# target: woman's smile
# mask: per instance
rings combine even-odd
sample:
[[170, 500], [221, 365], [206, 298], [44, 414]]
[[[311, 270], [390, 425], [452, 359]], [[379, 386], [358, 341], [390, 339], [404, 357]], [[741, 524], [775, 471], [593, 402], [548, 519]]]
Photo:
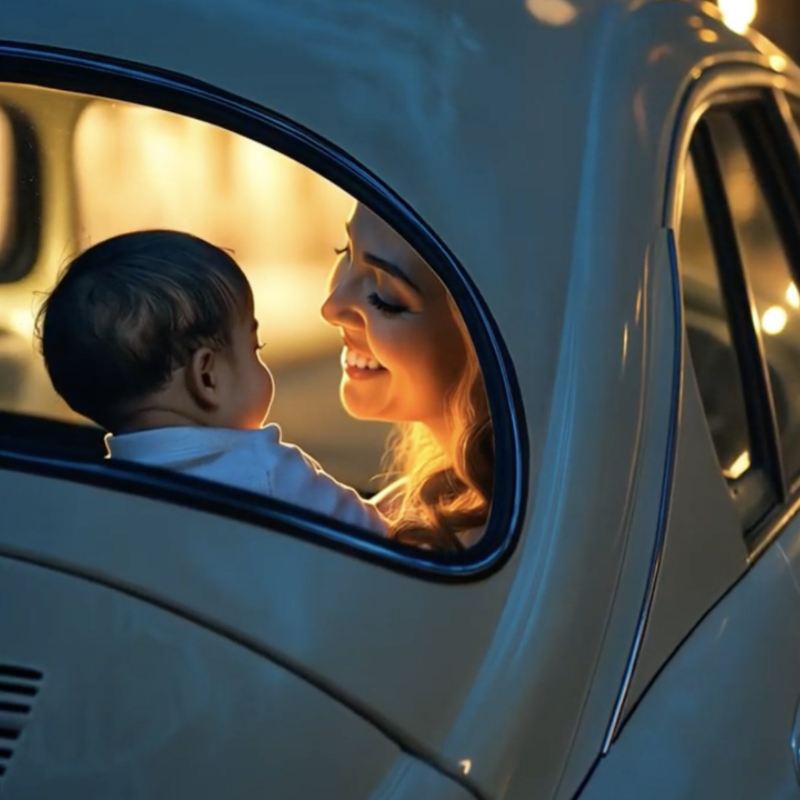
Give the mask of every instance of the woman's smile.
[[329, 293], [321, 309], [325, 320], [340, 329], [344, 345], [340, 359], [342, 371], [341, 400], [346, 410], [355, 418], [396, 422], [422, 422], [444, 440], [450, 440], [448, 401], [464, 370], [466, 350], [461, 332], [455, 323], [446, 288], [416, 252], [388, 225], [365, 206], [359, 204], [346, 225], [347, 245], [341, 249], [329, 281]]
[[344, 371], [350, 378], [359, 379], [374, 377], [387, 371], [372, 355], [361, 352], [346, 344], [342, 347], [341, 358], [341, 364]]

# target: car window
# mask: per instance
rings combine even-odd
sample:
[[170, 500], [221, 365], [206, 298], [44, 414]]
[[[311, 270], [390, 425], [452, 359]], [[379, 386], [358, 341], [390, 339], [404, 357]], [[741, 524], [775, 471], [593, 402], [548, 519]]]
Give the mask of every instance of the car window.
[[775, 440], [767, 378], [761, 355], [758, 333], [753, 327], [749, 293], [743, 272], [720, 164], [715, 152], [709, 121], [718, 112], [712, 111], [696, 126], [690, 145], [690, 157], [686, 165], [684, 208], [678, 226], [679, 263], [682, 277], [687, 337], [701, 396], [723, 476], [727, 480], [732, 499], [740, 516], [743, 532], [753, 531], [776, 504], [780, 493], [782, 476], [777, 444]]
[[759, 175], [734, 115], [717, 113], [711, 117], [711, 129], [725, 187], [741, 259], [755, 309], [754, 319], [760, 329], [762, 346], [767, 363], [774, 407], [781, 444], [784, 469], [790, 483], [800, 475], [800, 292], [773, 211], [759, 179]]
[[[251, 287], [262, 352], [274, 379], [274, 399], [266, 422], [280, 425], [282, 440], [302, 449], [287, 456], [301, 472], [329, 477], [366, 498], [379, 495], [384, 524], [367, 528], [429, 550], [443, 544], [460, 551], [482, 539], [491, 502], [495, 445], [483, 381], [475, 352], [453, 298], [428, 264], [383, 220], [336, 185], [283, 153], [221, 127], [160, 109], [72, 92], [0, 84], [0, 102], [5, 92], [25, 114], [40, 144], [42, 177], [25, 160], [10, 164], [42, 189], [41, 240], [25, 276], [0, 286], [0, 322], [7, 331], [0, 383], [0, 440], [30, 439], [63, 455], [101, 460], [103, 430], [86, 415], [70, 407], [55, 390], [40, 354], [36, 314], [67, 265], [87, 248], [123, 233], [167, 229], [188, 233], [216, 245], [239, 263]], [[436, 423], [464, 427], [471, 438], [471, 464], [456, 457], [447, 465], [429, 412], [435, 407]], [[329, 484], [283, 499], [322, 514], [341, 505], [335, 498], [324, 504], [318, 498], [335, 491]], [[420, 311], [433, 297], [442, 312], [425, 328]], [[449, 519], [460, 526], [430, 539], [426, 527]], [[269, 495], [293, 470], [280, 468], [270, 480]], [[335, 517], [365, 529], [362, 516]], [[473, 405], [470, 414], [457, 414], [466, 399]], [[226, 472], [220, 484], [239, 486]], [[121, 457], [135, 459], [136, 450], [127, 449]], [[369, 505], [364, 513], [372, 520], [376, 509]], [[267, 396], [262, 372], [258, 391]], [[452, 398], [453, 409], [442, 404], [442, 397]], [[423, 368], [433, 381], [418, 380]], [[208, 480], [207, 472], [188, 472]], [[364, 390], [378, 382], [384, 389]], [[398, 385], [406, 387], [398, 402]]]
[[731, 334], [730, 320], [725, 303], [711, 237], [694, 166], [690, 159], [686, 165], [683, 204], [678, 237], [687, 339], [705, 412], [723, 475], [731, 481], [741, 477], [752, 465], [752, 450], [738, 358]]

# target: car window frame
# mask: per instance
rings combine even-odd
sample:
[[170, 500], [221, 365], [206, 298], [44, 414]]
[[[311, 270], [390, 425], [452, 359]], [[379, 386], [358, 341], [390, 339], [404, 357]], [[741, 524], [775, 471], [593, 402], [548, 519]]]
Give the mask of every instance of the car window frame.
[[721, 168], [707, 120], [710, 113], [727, 112], [733, 106], [729, 103], [718, 103], [708, 108], [693, 130], [689, 150], [695, 169], [720, 281], [720, 286], [743, 386], [755, 386], [756, 392], [744, 391], [745, 410], [752, 453], [751, 466], [737, 479], [725, 479], [745, 533], [755, 529], [783, 498], [783, 474], [782, 455], [775, 439], [776, 431], [774, 404], [768, 379], [761, 337], [752, 324], [752, 296], [746, 277]]
[[[784, 190], [791, 192], [791, 181], [800, 177], [800, 134], [789, 109], [786, 93], [800, 101], [800, 88], [791, 92], [791, 85], [785, 82], [778, 88], [772, 75], [772, 81], [765, 80], [761, 85], [725, 89], [715, 92], [697, 109], [688, 133], [689, 142], [708, 113], [713, 110], [758, 109], [775, 150], [773, 157], [786, 172]], [[751, 526], [743, 526], [742, 534], [748, 554], [748, 564], [752, 565], [783, 530], [786, 525], [800, 510], [800, 477], [790, 487], [784, 469], [776, 415], [763, 347], [759, 340], [759, 348], [752, 348], [748, 357], [761, 359], [758, 384], [762, 407], [769, 409], [769, 423], [763, 420], [762, 435], [768, 436], [767, 447], [772, 453], [770, 478], [777, 495], [776, 501], [768, 511]], [[775, 185], [765, 185], [759, 173], [759, 185], [767, 202], [793, 275], [800, 281], [800, 232], [796, 244], [788, 244], [783, 232], [792, 223], [776, 211]], [[765, 167], [756, 154], [764, 142], [754, 138], [755, 131], [746, 131], [735, 119], [754, 169], [760, 172]], [[753, 331], [753, 338], [761, 339], [751, 319], [754, 307], [746, 275], [741, 272], [750, 304], [745, 326]], [[800, 196], [793, 192], [793, 215], [800, 214]], [[736, 250], [739, 267], [744, 270], [734, 229], [732, 242]], [[725, 196], [726, 213], [731, 226], [730, 210]], [[741, 294], [737, 301], [743, 309]]]
[[495, 440], [495, 486], [485, 534], [476, 545], [460, 553], [445, 554], [379, 539], [301, 507], [180, 474], [118, 462], [99, 463], [33, 452], [23, 441], [14, 443], [13, 431], [0, 431], [0, 467], [98, 485], [132, 494], [153, 497], [249, 522], [300, 538], [428, 580], [457, 582], [486, 578], [502, 567], [513, 551], [521, 531], [527, 500], [529, 462], [526, 420], [516, 372], [495, 319], [466, 270], [428, 224], [382, 180], [333, 143], [276, 112], [186, 76], [102, 56], [35, 45], [0, 43], [0, 81], [65, 90], [145, 105], [198, 119], [227, 129], [280, 152], [335, 183], [386, 220], [415, 249], [448, 288], [469, 332], [485, 381]]
[[[770, 123], [781, 168], [785, 173], [784, 181], [785, 189], [789, 192], [795, 218], [800, 219], [800, 189], [791, 189], [800, 185], [800, 129], [791, 111], [789, 97], [800, 107], [800, 86], [785, 81], [780, 87], [771, 87], [768, 100], [765, 104], [765, 113]], [[746, 540], [750, 553], [750, 564], [755, 561], [781, 533], [791, 520], [800, 513], [800, 476], [790, 485], [786, 484], [786, 494], [782, 505], [763, 526]], [[792, 273], [800, 283], [800, 230], [792, 232], [798, 236], [796, 251], [785, 241], [781, 225], [776, 220]]]

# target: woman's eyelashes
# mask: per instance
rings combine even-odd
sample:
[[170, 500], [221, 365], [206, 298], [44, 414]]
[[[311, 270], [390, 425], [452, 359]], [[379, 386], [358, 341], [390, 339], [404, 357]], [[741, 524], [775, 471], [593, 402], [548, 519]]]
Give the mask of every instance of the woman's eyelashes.
[[[404, 304], [391, 302], [385, 299], [376, 291], [372, 291], [367, 296], [367, 301], [382, 313], [387, 316], [395, 316], [410, 311], [410, 307]], [[349, 256], [351, 253], [351, 245], [349, 242], [341, 247], [334, 247], [334, 253], [338, 256]], [[371, 275], [377, 271], [372, 267], [366, 267], [365, 277]]]
[[397, 315], [405, 312], [409, 310], [407, 306], [391, 303], [386, 301], [375, 292], [373, 292], [368, 295], [368, 302], [383, 313], [389, 316]]

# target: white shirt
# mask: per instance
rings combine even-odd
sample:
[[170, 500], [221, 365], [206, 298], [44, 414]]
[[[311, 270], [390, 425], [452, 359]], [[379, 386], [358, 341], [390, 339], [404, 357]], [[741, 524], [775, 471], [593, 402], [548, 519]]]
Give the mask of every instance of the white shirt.
[[297, 446], [281, 442], [281, 429], [273, 423], [257, 430], [244, 430], [195, 426], [179, 426], [154, 429], [118, 435], [106, 434], [107, 458], [121, 459], [179, 472], [262, 494], [331, 516], [341, 521], [387, 536], [387, 525], [375, 507], [361, 498], [355, 490], [340, 483], [324, 471], [319, 464]]

